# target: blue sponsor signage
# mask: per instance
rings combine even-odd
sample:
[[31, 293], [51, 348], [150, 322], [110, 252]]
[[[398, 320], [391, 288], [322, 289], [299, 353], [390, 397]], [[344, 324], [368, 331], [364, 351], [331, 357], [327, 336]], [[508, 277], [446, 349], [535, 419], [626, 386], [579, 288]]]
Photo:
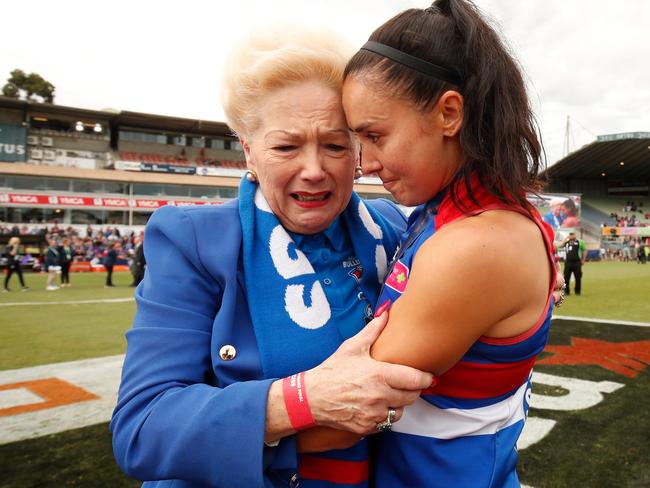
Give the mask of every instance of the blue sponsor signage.
[[26, 159], [26, 146], [27, 130], [23, 127], [16, 125], [4, 124], [0, 124], [0, 162], [24, 162]]

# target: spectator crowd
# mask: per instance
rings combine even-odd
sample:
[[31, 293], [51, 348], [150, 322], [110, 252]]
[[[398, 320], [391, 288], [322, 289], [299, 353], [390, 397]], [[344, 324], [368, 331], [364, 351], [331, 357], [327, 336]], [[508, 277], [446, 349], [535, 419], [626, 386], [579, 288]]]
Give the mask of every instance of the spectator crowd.
[[[615, 221], [617, 227], [644, 227], [647, 225], [641, 221], [638, 214], [640, 214], [646, 220], [650, 220], [650, 212], [644, 210], [642, 201], [638, 202], [629, 201], [623, 206], [622, 211], [626, 215], [620, 215], [616, 212], [610, 212], [609, 217]], [[602, 226], [608, 226], [611, 225], [605, 222]]]
[[[69, 277], [65, 271], [76, 262], [88, 262], [91, 266], [110, 265], [111, 271], [114, 265], [118, 264], [130, 265], [134, 278], [133, 285], [137, 285], [142, 278], [144, 266], [144, 258], [141, 247], [144, 231], [129, 230], [120, 232], [118, 227], [108, 226], [94, 227], [89, 224], [83, 232], [72, 226], [64, 227], [57, 224], [42, 226], [14, 225], [10, 227], [0, 223], [0, 235], [16, 237], [21, 237], [26, 242], [30, 236], [31, 245], [25, 242], [24, 249], [19, 258], [21, 266], [32, 266], [35, 271], [48, 271], [48, 268], [54, 268], [58, 274], [62, 272], [62, 286], [69, 286]], [[40, 252], [35, 257], [24, 251], [30, 247], [38, 247]], [[60, 288], [48, 278], [47, 290], [52, 290]], [[112, 286], [112, 282], [108, 279], [107, 286]], [[33, 236], [39, 236], [36, 244]]]

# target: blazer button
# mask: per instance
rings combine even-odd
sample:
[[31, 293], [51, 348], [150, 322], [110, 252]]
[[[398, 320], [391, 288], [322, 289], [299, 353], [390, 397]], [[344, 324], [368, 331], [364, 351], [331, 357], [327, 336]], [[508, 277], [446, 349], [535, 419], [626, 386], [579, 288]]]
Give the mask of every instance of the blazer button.
[[220, 356], [222, 360], [227, 361], [231, 360], [235, 358], [237, 352], [234, 346], [230, 345], [225, 345], [220, 348], [219, 355]]

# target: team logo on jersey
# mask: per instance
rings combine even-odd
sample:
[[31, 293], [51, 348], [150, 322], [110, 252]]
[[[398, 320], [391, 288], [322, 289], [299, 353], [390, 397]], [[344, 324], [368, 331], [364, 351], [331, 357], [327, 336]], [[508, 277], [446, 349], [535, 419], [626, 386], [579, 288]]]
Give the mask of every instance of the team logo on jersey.
[[410, 270], [399, 259], [395, 264], [389, 276], [386, 278], [385, 285], [395, 290], [400, 293], [403, 293], [406, 287]]
[[348, 275], [352, 277], [360, 284], [361, 280], [363, 273], [363, 268], [360, 264], [352, 268], [348, 273]]

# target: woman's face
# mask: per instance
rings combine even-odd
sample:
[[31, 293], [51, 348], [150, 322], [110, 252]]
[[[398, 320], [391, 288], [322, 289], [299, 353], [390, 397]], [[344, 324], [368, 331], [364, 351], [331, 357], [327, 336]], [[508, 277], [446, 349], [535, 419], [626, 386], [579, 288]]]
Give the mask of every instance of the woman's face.
[[[343, 105], [349, 126], [358, 136], [363, 148], [362, 165], [364, 174], [376, 174], [381, 178], [384, 188], [389, 191], [398, 202], [404, 205], [413, 206], [426, 202], [451, 181], [460, 161], [460, 149], [456, 139], [454, 144], [450, 144], [444, 111], [439, 108], [440, 101], [430, 112], [421, 111], [409, 101], [389, 95], [386, 90], [377, 89], [376, 82], [366, 82], [362, 79], [351, 77], [346, 80], [343, 87]], [[462, 122], [462, 98], [460, 104]]]
[[261, 190], [274, 213], [286, 229], [303, 234], [312, 234], [325, 230], [346, 207], [350, 199], [353, 185], [355, 160], [354, 142], [347, 128], [339, 93], [319, 82], [306, 80], [277, 90], [265, 97], [258, 106], [260, 125], [248, 138], [242, 138], [248, 168], [256, 171]]

